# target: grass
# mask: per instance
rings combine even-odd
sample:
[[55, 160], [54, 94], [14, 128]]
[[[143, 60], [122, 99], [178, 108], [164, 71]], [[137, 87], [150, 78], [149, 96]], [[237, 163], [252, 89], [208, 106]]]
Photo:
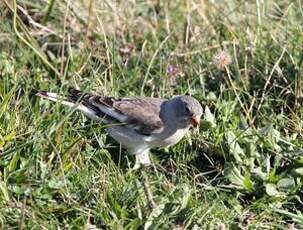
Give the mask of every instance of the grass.
[[[11, 229], [203, 229], [299, 229], [303, 227], [303, 168], [302, 107], [303, 29], [302, 25], [303, 9], [302, 1], [185, 1], [71, 1], [39, 0], [35, 1], [17, 0], [13, 1], [3, 0], [0, 5], [0, 229]], [[193, 132], [172, 148], [152, 151], [152, 157], [156, 167], [141, 172], [130, 170], [135, 160], [107, 137], [104, 126], [87, 120], [84, 116], [60, 105], [40, 100], [34, 95], [38, 89], [65, 93], [68, 87], [78, 87], [85, 91], [91, 91], [114, 96], [127, 96], [142, 95], [167, 98], [179, 94], [190, 94], [199, 99], [206, 111], [200, 129]], [[150, 208], [148, 192], [152, 194], [156, 207]], [[149, 182], [146, 189], [146, 177]]]

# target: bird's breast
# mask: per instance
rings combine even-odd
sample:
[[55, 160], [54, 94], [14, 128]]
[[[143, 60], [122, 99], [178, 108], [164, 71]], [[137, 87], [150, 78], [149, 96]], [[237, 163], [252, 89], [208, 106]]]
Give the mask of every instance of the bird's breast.
[[187, 132], [188, 132], [189, 128], [184, 128], [186, 129], [178, 129], [172, 132], [164, 133], [165, 134], [161, 137], [159, 137], [158, 141], [155, 142], [155, 147], [166, 147], [174, 145], [178, 143], [184, 136]]

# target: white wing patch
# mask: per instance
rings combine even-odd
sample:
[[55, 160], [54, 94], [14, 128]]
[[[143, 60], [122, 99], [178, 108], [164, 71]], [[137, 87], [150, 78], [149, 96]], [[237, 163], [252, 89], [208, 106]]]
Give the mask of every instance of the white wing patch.
[[74, 107], [78, 110], [82, 112], [88, 117], [91, 119], [98, 121], [101, 121], [99, 120], [103, 118], [98, 116], [97, 116], [96, 112], [93, 110], [81, 104], [79, 104], [72, 102], [64, 100], [64, 98], [55, 93], [45, 92], [47, 93], [37, 93], [36, 95], [49, 100], [56, 102], [60, 102], [60, 103], [69, 107]]
[[109, 116], [118, 120], [121, 122], [126, 122], [128, 118], [128, 117], [114, 110], [116, 109], [112, 108], [111, 108], [107, 106], [105, 106], [92, 100], [90, 100], [90, 103], [99, 109], [104, 113]]

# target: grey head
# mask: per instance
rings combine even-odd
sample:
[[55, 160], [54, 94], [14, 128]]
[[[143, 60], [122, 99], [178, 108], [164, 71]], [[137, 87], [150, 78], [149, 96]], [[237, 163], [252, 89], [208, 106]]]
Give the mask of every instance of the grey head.
[[203, 113], [203, 109], [200, 103], [194, 98], [186, 95], [187, 96], [177, 96], [168, 101], [171, 112], [172, 112], [175, 119], [174, 119], [178, 128], [196, 127], [199, 125], [201, 117]]

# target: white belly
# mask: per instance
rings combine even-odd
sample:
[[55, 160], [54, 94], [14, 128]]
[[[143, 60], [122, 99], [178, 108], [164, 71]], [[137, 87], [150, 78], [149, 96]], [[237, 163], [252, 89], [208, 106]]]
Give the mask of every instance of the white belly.
[[174, 145], [180, 141], [188, 131], [188, 128], [184, 129], [179, 129], [177, 130], [173, 133], [162, 138], [157, 141], [154, 146], [157, 147], [167, 147], [173, 145]]
[[136, 154], [140, 153], [148, 148], [148, 146], [144, 140], [144, 136], [140, 135], [136, 132], [135, 131], [122, 126], [115, 126], [117, 127], [106, 128], [107, 132], [118, 142], [125, 148], [129, 150], [131, 154]]
[[189, 128], [183, 129], [178, 129], [174, 132], [170, 131], [165, 131], [161, 133], [150, 136], [141, 135], [131, 129], [121, 126], [114, 126], [116, 127], [107, 128], [107, 132], [117, 141], [122, 144], [124, 148], [128, 149], [131, 154], [139, 154], [148, 149], [158, 147], [162, 148], [174, 145], [180, 141], [184, 136], [188, 132]]

